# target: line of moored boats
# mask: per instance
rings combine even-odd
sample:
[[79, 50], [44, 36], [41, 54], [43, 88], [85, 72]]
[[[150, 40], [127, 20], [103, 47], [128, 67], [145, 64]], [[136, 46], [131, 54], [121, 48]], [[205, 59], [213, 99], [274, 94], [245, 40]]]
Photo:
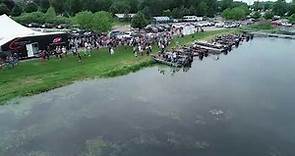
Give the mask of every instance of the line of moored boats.
[[168, 66], [181, 67], [190, 66], [193, 61], [193, 57], [198, 57], [202, 60], [203, 58], [208, 56], [211, 55], [218, 55], [222, 53], [228, 54], [226, 53], [230, 52], [235, 46], [237, 48], [240, 44], [240, 43], [244, 41], [248, 42], [248, 41], [253, 39], [253, 35], [244, 33], [245, 34], [232, 34], [219, 36], [210, 41], [211, 42], [205, 41], [197, 41], [192, 44], [192, 45], [179, 48], [176, 49], [174, 48], [170, 50], [164, 52], [160, 52], [156, 55], [152, 55], [154, 61], [163, 64], [170, 65]]

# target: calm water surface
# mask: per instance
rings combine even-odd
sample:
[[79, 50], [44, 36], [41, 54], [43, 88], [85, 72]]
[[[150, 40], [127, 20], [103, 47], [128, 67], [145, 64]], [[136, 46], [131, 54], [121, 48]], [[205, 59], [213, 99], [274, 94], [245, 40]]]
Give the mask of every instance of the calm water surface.
[[83, 81], [39, 95], [14, 100], [8, 105], [0, 107], [0, 155], [7, 156], [97, 156], [103, 155], [118, 156], [249, 156], [295, 156], [295, 71], [295, 40], [257, 38], [249, 43], [245, 43], [227, 55], [221, 55], [218, 61], [212, 55], [200, 62], [197, 58], [188, 72], [176, 71], [170, 68], [161, 66], [151, 67], [129, 75], [110, 79]]

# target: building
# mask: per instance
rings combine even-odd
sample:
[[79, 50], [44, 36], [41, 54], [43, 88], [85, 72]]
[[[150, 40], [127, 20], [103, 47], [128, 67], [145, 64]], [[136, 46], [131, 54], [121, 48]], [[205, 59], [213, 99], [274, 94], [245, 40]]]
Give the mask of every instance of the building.
[[190, 22], [192, 22], [203, 21], [203, 17], [191, 16], [184, 16], [183, 19], [183, 21]]
[[152, 19], [152, 23], [155, 24], [169, 23], [172, 22], [172, 19], [166, 16], [159, 16], [157, 17], [153, 17]]
[[53, 48], [58, 45], [63, 46], [67, 46], [68, 44], [68, 34], [63, 32], [57, 32], [47, 33], [36, 31], [21, 25], [10, 18], [6, 15], [1, 15], [0, 18], [0, 51], [4, 51], [12, 53], [17, 53], [19, 57], [23, 59], [26, 58], [34, 57], [38, 56], [39, 52], [39, 50], [44, 50], [48, 48], [48, 46], [52, 46], [50, 47]]
[[136, 14], [115, 14], [115, 17], [119, 19], [120, 20], [128, 20], [133, 18]]

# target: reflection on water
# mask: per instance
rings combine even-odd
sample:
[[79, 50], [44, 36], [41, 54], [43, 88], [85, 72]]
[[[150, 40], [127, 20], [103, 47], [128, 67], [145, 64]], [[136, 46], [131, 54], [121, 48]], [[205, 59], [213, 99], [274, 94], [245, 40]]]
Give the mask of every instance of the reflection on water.
[[164, 66], [156, 66], [122, 77], [100, 80], [93, 80], [80, 82], [39, 95], [14, 100], [8, 105], [0, 107], [0, 155], [9, 156], [94, 156], [98, 155], [125, 156], [156, 156], [160, 155], [179, 156], [187, 155], [220, 156], [295, 156], [295, 125], [293, 121], [295, 117], [294, 93], [295, 89], [294, 83], [295, 77], [294, 69], [295, 61], [294, 53], [295, 41], [290, 40], [257, 38], [251, 42], [246, 43], [226, 55], [212, 56], [203, 59], [195, 58], [192, 68], [183, 69], [171, 68]]

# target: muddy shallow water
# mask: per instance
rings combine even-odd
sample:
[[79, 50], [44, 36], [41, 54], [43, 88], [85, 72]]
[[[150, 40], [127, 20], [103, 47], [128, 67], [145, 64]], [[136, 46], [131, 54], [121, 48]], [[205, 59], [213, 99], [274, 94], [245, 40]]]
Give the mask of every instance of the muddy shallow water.
[[9, 156], [94, 156], [98, 155], [123, 156], [193, 156], [197, 155], [208, 156], [294, 156], [295, 138], [295, 95], [295, 71], [295, 40], [257, 38], [249, 43], [245, 43], [227, 55], [221, 55], [218, 61], [215, 56], [210, 56], [202, 61], [195, 59], [191, 69], [185, 72], [181, 70], [177, 71], [165, 66], [155, 66], [124, 76], [114, 78], [84, 81], [35, 96], [16, 99], [5, 106], [0, 106], [0, 155]]

